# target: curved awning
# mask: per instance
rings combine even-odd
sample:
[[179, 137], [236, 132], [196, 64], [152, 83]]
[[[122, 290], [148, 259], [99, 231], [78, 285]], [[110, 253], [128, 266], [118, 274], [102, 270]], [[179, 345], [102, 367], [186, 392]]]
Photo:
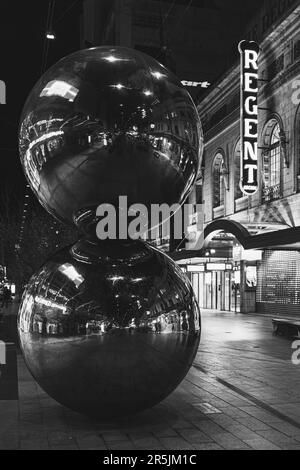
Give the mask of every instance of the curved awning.
[[243, 247], [245, 250], [252, 249], [300, 250], [300, 227], [287, 228], [279, 224], [273, 224], [272, 226], [260, 227], [259, 233], [254, 235], [250, 233], [249, 229], [240, 223], [232, 220], [224, 219], [218, 219], [207, 225], [204, 231], [204, 238], [205, 242], [204, 247], [200, 250], [186, 250], [170, 253], [170, 256], [175, 260], [177, 260], [202, 257], [209, 242], [217, 232], [226, 232], [233, 235]]

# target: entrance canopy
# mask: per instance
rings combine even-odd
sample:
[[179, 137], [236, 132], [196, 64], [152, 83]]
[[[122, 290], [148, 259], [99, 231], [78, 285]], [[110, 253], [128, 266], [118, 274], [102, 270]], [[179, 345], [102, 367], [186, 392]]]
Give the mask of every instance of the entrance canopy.
[[300, 227], [290, 227], [284, 224], [274, 223], [261, 223], [257, 224], [251, 223], [247, 224], [242, 224], [238, 222], [226, 219], [219, 219], [207, 225], [204, 231], [204, 247], [200, 250], [184, 250], [172, 253], [170, 254], [174, 260], [188, 259], [203, 256], [208, 245], [218, 232], [226, 232], [233, 235], [242, 246], [246, 250], [260, 249], [261, 250], [267, 249], [272, 250], [300, 250]]

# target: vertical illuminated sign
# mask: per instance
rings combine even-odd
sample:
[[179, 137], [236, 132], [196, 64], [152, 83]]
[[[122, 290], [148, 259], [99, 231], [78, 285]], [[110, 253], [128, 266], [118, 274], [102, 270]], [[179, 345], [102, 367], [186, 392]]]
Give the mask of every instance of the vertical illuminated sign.
[[243, 193], [248, 196], [256, 193], [258, 189], [258, 60], [260, 48], [258, 44], [254, 42], [242, 41], [239, 45], [239, 49], [241, 57], [241, 177], [240, 186]]

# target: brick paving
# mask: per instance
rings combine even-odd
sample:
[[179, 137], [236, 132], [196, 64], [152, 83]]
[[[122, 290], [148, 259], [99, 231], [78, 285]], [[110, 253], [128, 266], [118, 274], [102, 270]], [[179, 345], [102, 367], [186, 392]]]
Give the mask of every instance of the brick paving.
[[0, 449], [77, 449], [120, 450], [189, 450], [256, 449], [261, 450], [300, 449], [300, 366], [294, 366], [291, 361], [291, 342], [287, 339], [273, 336], [271, 318], [261, 316], [204, 312], [202, 341], [194, 364], [186, 378], [173, 394], [156, 407], [134, 416], [107, 421], [93, 420], [62, 407], [44, 393], [36, 383], [26, 368], [22, 356], [18, 355], [19, 400], [0, 400]]

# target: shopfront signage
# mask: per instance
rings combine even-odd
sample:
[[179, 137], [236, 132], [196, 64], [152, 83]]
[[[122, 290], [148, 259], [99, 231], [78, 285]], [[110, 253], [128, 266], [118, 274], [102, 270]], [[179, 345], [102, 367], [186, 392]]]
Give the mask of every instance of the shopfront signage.
[[207, 271], [221, 271], [232, 270], [232, 266], [231, 264], [219, 263], [207, 263], [206, 266]]
[[204, 264], [202, 265], [191, 265], [187, 266], [187, 271], [192, 273], [203, 272], [205, 271], [205, 266]]
[[248, 196], [256, 193], [258, 189], [258, 98], [258, 67], [259, 45], [254, 42], [242, 41], [239, 45], [239, 50], [241, 57], [241, 87], [240, 91], [241, 99], [241, 127], [240, 131], [241, 135], [241, 177], [240, 186], [243, 193]]
[[202, 88], [208, 88], [211, 84], [210, 82], [206, 81], [199, 82], [199, 81], [182, 80], [181, 82], [183, 86], [190, 87], [196, 87], [200, 86]]

